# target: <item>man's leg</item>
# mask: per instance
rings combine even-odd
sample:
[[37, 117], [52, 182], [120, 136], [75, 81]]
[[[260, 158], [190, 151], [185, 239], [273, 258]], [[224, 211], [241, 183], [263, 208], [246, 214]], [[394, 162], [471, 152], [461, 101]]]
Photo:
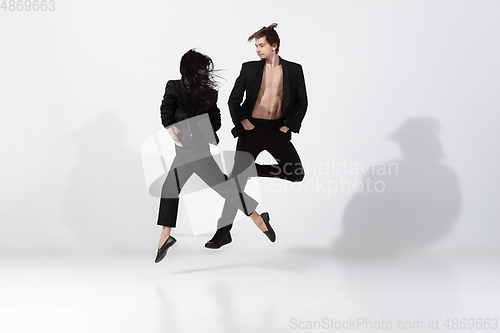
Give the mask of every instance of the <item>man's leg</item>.
[[[244, 176], [227, 179], [222, 172], [212, 156], [207, 157], [191, 163], [190, 166], [193, 171], [209, 186], [225, 199], [230, 204], [243, 212], [245, 215], [250, 216], [255, 210], [258, 204], [254, 199], [241, 190], [237, 180]], [[248, 166], [253, 165], [253, 159], [249, 153], [242, 153], [249, 156], [245, 159], [249, 161]]]
[[305, 173], [299, 156], [295, 148], [289, 139], [286, 133], [281, 132], [277, 127], [272, 132], [271, 138], [265, 148], [276, 160], [279, 164], [263, 165], [256, 164], [257, 173], [259, 177], [270, 177], [279, 178], [294, 182], [299, 182], [303, 180]]
[[[241, 192], [243, 191], [249, 178], [247, 177], [245, 172], [254, 162], [259, 153], [263, 150], [259, 134], [260, 128], [256, 127], [252, 130], [243, 132], [238, 139], [235, 155], [234, 165], [232, 171], [232, 178], [236, 178]], [[226, 200], [221, 215], [221, 217], [218, 222], [218, 228], [223, 228], [228, 231], [232, 229], [232, 224], [237, 213], [237, 207], [236, 207]]]
[[[255, 128], [249, 131], [244, 131], [238, 138], [236, 149], [234, 165], [232, 171], [232, 178], [237, 178], [238, 182], [237, 183], [241, 192], [244, 190], [248, 177], [246, 177], [244, 171], [248, 169], [251, 164], [253, 164], [256, 157], [262, 150], [262, 132], [260, 127], [256, 124]], [[232, 228], [232, 224], [237, 214], [238, 208], [226, 200], [220, 217], [217, 226], [218, 229], [214, 236], [204, 246], [208, 248], [218, 248], [232, 241], [229, 232]], [[258, 223], [252, 218], [256, 224]]]

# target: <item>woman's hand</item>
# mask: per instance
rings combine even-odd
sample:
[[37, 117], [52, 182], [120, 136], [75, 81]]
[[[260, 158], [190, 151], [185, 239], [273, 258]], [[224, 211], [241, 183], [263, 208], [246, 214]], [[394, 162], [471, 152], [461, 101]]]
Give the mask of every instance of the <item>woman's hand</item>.
[[174, 141], [175, 144], [180, 147], [183, 147], [181, 142], [179, 140], [177, 136], [177, 132], [178, 134], [180, 130], [176, 127], [172, 125], [173, 126], [168, 127], [167, 130], [167, 131]]

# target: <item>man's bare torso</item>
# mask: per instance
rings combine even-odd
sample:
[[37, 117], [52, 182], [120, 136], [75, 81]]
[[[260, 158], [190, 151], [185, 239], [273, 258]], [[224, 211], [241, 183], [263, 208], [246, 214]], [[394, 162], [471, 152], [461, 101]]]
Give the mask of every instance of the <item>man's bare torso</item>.
[[253, 118], [268, 119], [281, 119], [283, 116], [282, 110], [283, 90], [283, 79], [282, 64], [273, 68], [267, 64], [264, 68], [262, 80], [256, 103], [252, 115]]

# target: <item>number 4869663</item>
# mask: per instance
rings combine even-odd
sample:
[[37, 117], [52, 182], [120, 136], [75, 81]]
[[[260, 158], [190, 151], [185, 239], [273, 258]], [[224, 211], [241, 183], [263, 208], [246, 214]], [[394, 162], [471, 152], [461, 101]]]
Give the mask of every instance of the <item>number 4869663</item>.
[[0, 6], [0, 9], [3, 9], [5, 11], [55, 11], [55, 1], [53, 0], [4, 0]]
[[459, 318], [461, 319], [455, 318], [447, 318], [443, 325], [445, 327], [449, 329], [490, 329], [498, 329], [499, 327], [497, 318]]

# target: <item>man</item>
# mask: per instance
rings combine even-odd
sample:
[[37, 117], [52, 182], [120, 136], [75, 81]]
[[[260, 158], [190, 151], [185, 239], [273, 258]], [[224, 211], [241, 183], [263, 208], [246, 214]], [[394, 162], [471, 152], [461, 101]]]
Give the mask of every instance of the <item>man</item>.
[[[301, 65], [285, 60], [278, 55], [280, 44], [280, 40], [275, 28], [278, 24], [273, 24], [268, 27], [264, 27], [250, 36], [247, 41], [255, 39], [256, 51], [261, 60], [244, 63], [230, 95], [228, 103], [232, 119], [235, 126], [232, 130], [233, 136], [238, 138], [235, 161], [232, 173], [233, 177], [238, 177], [248, 166], [248, 162], [243, 157], [239, 157], [238, 152], [249, 153], [255, 160], [262, 151], [267, 150], [276, 160], [279, 164], [267, 165], [256, 164], [257, 176], [262, 177], [276, 177], [294, 182], [301, 181], [305, 175], [299, 156], [291, 141], [291, 132], [298, 133], [307, 108], [307, 97], [304, 77]], [[231, 242], [230, 230], [238, 209], [226, 201], [220, 218], [218, 222], [218, 229], [212, 239], [204, 245], [208, 248], [217, 249]], [[260, 229], [274, 242], [274, 238], [269, 237], [266, 221]], [[239, 177], [239, 184], [242, 190], [246, 183], [247, 177]], [[246, 96], [242, 105], [244, 92]]]

